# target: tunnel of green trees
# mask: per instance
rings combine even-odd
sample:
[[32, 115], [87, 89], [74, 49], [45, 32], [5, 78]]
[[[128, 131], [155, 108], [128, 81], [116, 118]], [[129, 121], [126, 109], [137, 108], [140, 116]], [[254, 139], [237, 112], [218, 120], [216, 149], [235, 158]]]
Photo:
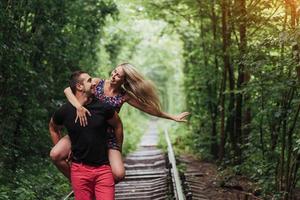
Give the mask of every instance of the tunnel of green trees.
[[[177, 153], [189, 153], [215, 163], [222, 170], [229, 169], [235, 174], [241, 174], [248, 177], [260, 187], [261, 195], [271, 195], [276, 199], [293, 199], [295, 190], [300, 187], [300, 120], [299, 116], [300, 106], [300, 0], [153, 0], [149, 1], [129, 0], [52, 0], [48, 1], [34, 0], [2, 0], [0, 4], [0, 134], [0, 199], [34, 200], [39, 199], [60, 199], [70, 191], [69, 183], [57, 170], [49, 159], [49, 152], [52, 147], [48, 129], [49, 119], [58, 106], [66, 101], [63, 91], [68, 85], [68, 80], [72, 71], [81, 69], [96, 77], [108, 78], [111, 70], [119, 63], [128, 62], [132, 64], [156, 85], [160, 95], [163, 109], [170, 113], [191, 112], [187, 123], [180, 123], [171, 122], [172, 138]], [[124, 155], [133, 150], [143, 132], [143, 124], [147, 122], [147, 116], [135, 109], [125, 106], [121, 112], [125, 133]]]

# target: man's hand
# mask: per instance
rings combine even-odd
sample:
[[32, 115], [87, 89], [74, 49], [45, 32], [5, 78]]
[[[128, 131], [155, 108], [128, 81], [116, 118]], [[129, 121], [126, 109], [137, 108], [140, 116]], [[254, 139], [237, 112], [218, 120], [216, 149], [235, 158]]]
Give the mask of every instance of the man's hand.
[[91, 116], [91, 113], [84, 107], [83, 106], [79, 107], [77, 110], [76, 108], [77, 115], [75, 120], [75, 124], [78, 120], [79, 118], [80, 125], [84, 127], [88, 125], [87, 120], [87, 115]]

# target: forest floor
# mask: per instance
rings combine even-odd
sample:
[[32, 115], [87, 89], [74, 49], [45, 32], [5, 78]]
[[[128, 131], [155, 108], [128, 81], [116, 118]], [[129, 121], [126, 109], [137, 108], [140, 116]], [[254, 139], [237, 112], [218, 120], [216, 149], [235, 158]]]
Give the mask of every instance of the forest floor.
[[[241, 176], [235, 176], [219, 171], [217, 165], [210, 162], [200, 160], [190, 155], [181, 155], [178, 159], [180, 168], [184, 171], [186, 181], [186, 185], [192, 190], [192, 196], [198, 195], [205, 196], [205, 199], [222, 200], [242, 200], [251, 199], [255, 200], [272, 199], [271, 196], [263, 198], [259, 196], [260, 190], [257, 184], [250, 181], [247, 177]], [[295, 200], [300, 200], [299, 195]], [[189, 178], [192, 176], [194, 178]]]

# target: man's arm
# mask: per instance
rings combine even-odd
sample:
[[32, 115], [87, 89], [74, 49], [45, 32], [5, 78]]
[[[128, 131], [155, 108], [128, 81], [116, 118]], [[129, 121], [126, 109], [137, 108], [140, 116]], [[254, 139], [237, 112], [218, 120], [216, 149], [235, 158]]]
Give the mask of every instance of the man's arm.
[[62, 126], [56, 125], [53, 120], [53, 119], [52, 117], [49, 123], [49, 130], [52, 141], [55, 146], [57, 144], [61, 137], [61, 132]]
[[116, 136], [117, 143], [120, 148], [120, 150], [122, 149], [123, 139], [123, 126], [121, 120], [118, 115], [116, 111], [113, 116], [114, 117], [112, 117], [108, 120], [106, 121], [114, 128], [114, 132]]

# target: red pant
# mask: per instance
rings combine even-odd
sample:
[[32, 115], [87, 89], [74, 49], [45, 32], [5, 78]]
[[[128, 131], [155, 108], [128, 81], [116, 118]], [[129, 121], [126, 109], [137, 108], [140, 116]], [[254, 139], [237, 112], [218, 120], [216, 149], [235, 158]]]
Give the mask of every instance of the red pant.
[[86, 165], [84, 164], [72, 163], [71, 170], [71, 182], [75, 197], [75, 200], [92, 200], [95, 195], [96, 200], [113, 200], [114, 198], [115, 187], [114, 186], [114, 180], [111, 169], [110, 165], [104, 165], [97, 167]]

